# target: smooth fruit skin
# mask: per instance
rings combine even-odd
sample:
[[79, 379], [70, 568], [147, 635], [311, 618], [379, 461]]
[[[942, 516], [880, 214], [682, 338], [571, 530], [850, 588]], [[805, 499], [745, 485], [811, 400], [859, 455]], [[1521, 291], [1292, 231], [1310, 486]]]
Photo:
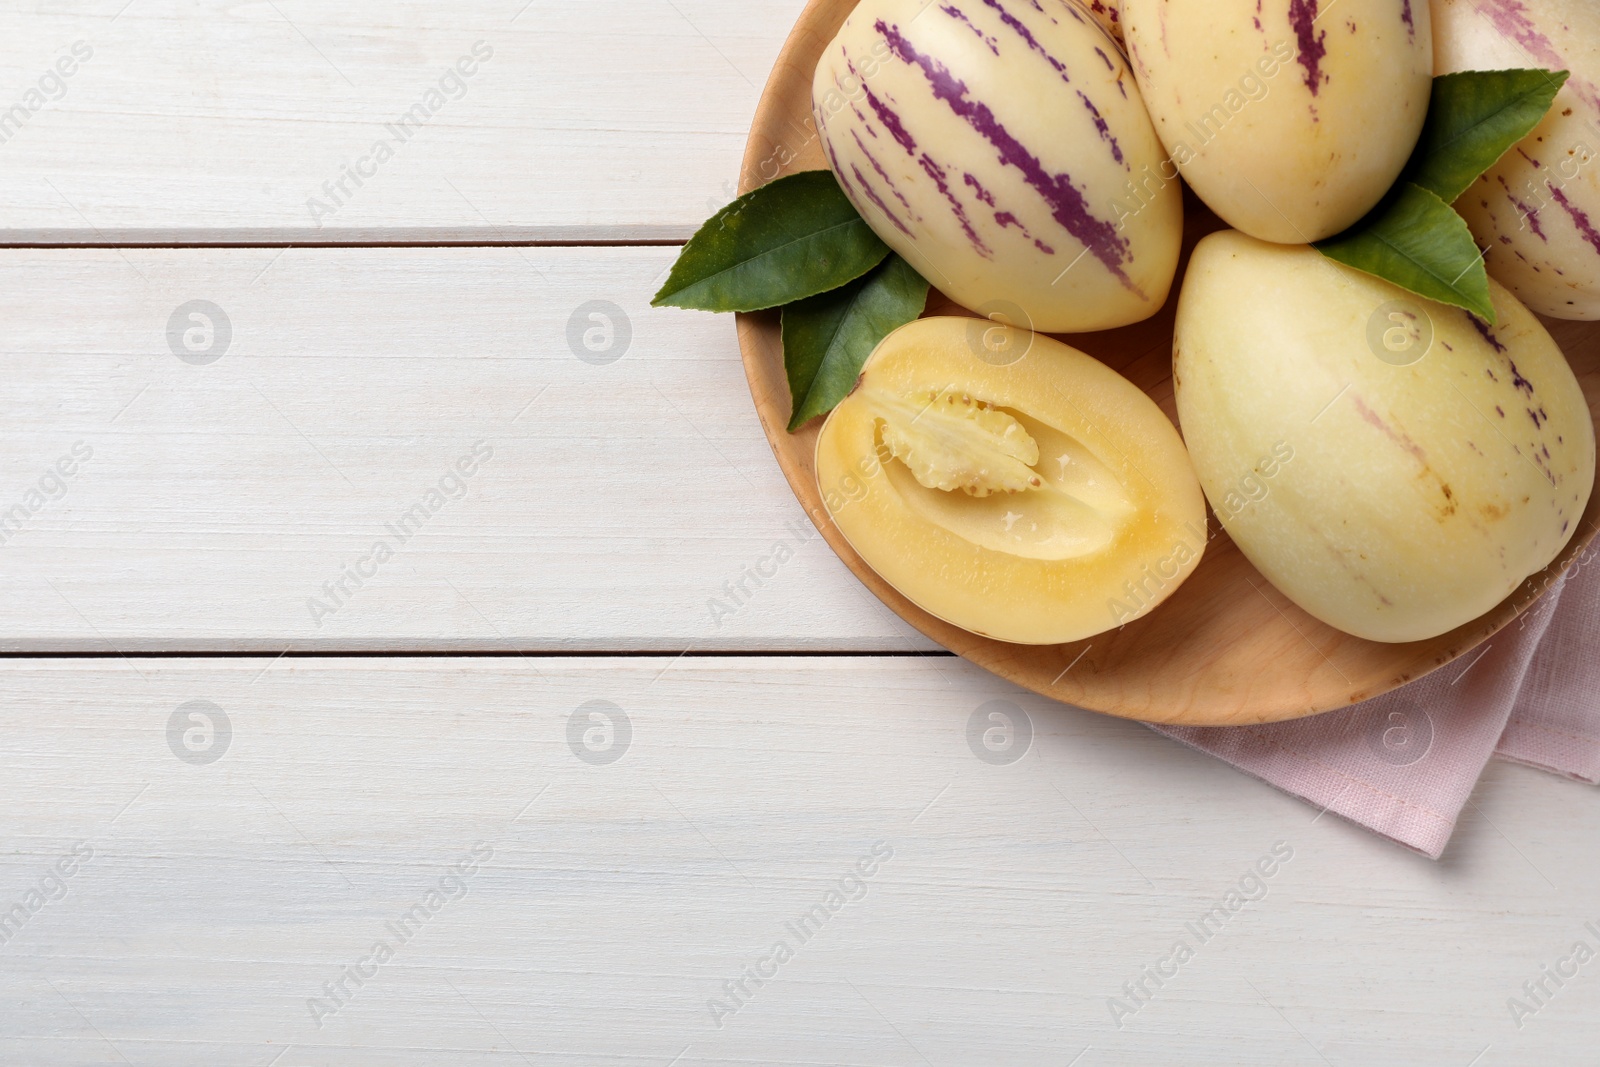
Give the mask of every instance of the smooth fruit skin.
[[[1096, 359], [1053, 339], [979, 319], [937, 316], [909, 324], [887, 337], [869, 358], [857, 387], [830, 415], [819, 435], [816, 456], [818, 485], [832, 520], [862, 559], [888, 583], [926, 612], [973, 633], [1018, 644], [1055, 644], [1081, 640], [1140, 618], [1173, 593], [1198, 564], [1207, 541], [1204, 498], [1174, 425], [1149, 397]], [[1041, 487], [980, 497], [926, 486], [885, 442], [915, 431], [939, 439], [939, 406], [962, 410], [968, 400], [1021, 423], [1038, 447], [1032, 467]]]
[[1469, 224], [1480, 245], [1490, 249], [1485, 262], [1490, 274], [1534, 311], [1559, 319], [1600, 320], [1600, 4], [1593, 0], [1433, 0], [1436, 73], [1533, 67], [1571, 72], [1547, 117], [1454, 204]]
[[1119, 47], [1084, 9], [1071, 0], [862, 0], [825, 52], [814, 77], [813, 110], [827, 158], [840, 183], [874, 231], [942, 292], [967, 307], [1042, 331], [1083, 333], [1148, 319], [1163, 306], [1175, 275], [1182, 235], [1180, 183], [1166, 180], [1138, 201], [1133, 184], [1159, 172], [1165, 156]]
[[1123, 23], [1130, 55], [1144, 97], [1166, 149], [1195, 193], [1230, 226], [1260, 239], [1281, 243], [1312, 243], [1348, 229], [1380, 201], [1403, 170], [1419, 138], [1430, 100], [1433, 64], [1430, 12], [1423, 0], [1123, 0]]
[[[1467, 313], [1412, 296], [1393, 285], [1330, 261], [1309, 247], [1274, 246], [1228, 230], [1208, 237], [1197, 247], [1181, 293], [1176, 329], [1174, 369], [1181, 426], [1207, 497], [1238, 547], [1269, 581], [1304, 610], [1333, 627], [1373, 641], [1400, 642], [1436, 637], [1486, 613], [1558, 556], [1577, 530], [1595, 479], [1595, 433], [1585, 398], [1562, 353], [1536, 317], [1499, 284], [1491, 284], [1499, 325], [1492, 329]], [[1275, 450], [1293, 453], [1271, 478], [1259, 477], [1257, 463]]]

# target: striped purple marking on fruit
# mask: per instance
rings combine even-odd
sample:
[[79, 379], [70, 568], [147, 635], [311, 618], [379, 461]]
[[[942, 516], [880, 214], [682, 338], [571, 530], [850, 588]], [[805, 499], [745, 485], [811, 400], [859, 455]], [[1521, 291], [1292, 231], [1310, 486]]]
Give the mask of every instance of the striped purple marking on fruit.
[[1290, 23], [1296, 34], [1298, 45], [1298, 60], [1305, 69], [1304, 79], [1312, 96], [1317, 97], [1325, 77], [1321, 70], [1321, 61], [1326, 55], [1326, 31], [1316, 31], [1315, 22], [1318, 17], [1318, 0], [1291, 0], [1288, 11]]
[[908, 237], [914, 239], [914, 235], [904, 222], [898, 218], [869, 183], [856, 165], [852, 164], [851, 170], [868, 200], [898, 229]]
[[1550, 185], [1551, 195], [1569, 216], [1580, 233], [1591, 246], [1600, 254], [1600, 233], [1587, 213], [1572, 203], [1562, 190]]
[[1548, 38], [1535, 26], [1524, 5], [1516, 0], [1482, 0], [1477, 6], [1478, 11], [1489, 18], [1498, 32], [1522, 45], [1537, 61], [1548, 65], [1553, 69], [1561, 69], [1563, 65], [1562, 57]]
[[935, 60], [918, 52], [898, 29], [878, 20], [874, 27], [890, 47], [891, 53], [903, 62], [921, 69], [934, 94], [999, 152], [999, 163], [1017, 168], [1029, 186], [1044, 199], [1053, 217], [1071, 236], [1082, 244], [1124, 287], [1144, 299], [1144, 295], [1123, 268], [1132, 258], [1130, 242], [1118, 236], [1114, 225], [1092, 214], [1082, 193], [1067, 174], [1054, 175], [1000, 123], [985, 104], [969, 99], [969, 88]]
[[995, 39], [984, 35], [981, 29], [974, 25], [966, 15], [952, 4], [941, 5], [940, 10], [968, 27], [991, 51], [994, 55], [999, 56], [998, 44]]
[[851, 110], [861, 124], [874, 139], [878, 139], [879, 136], [876, 130], [868, 120], [863, 112], [852, 102]]
[[838, 160], [831, 143], [825, 135], [822, 139], [825, 154], [828, 159], [831, 169], [847, 195], [852, 201], [859, 203], [859, 197], [846, 176]]
[[[1127, 91], [1123, 82], [1122, 73], [1105, 50], [1097, 46], [1093, 49], [1106, 65], [1109, 72], [1117, 75], [1116, 85], [1123, 99], [1127, 99]], [[1117, 21], [1118, 17], [1117, 12], [1113, 9], [1111, 16], [1113, 21]]]
[[[1508, 350], [1486, 323], [1470, 312], [1463, 312], [1476, 331], [1499, 353], [1505, 354]], [[1514, 364], [1510, 368], [1516, 382], [1526, 383], [1526, 379], [1521, 379]]]
[[848, 70], [860, 83], [868, 105], [890, 134], [908, 154], [914, 155], [917, 147], [916, 141], [905, 128], [898, 114], [891, 109], [868, 88], [864, 79], [861, 79], [852, 62], [847, 59], [846, 64]]
[[993, 194], [988, 191], [975, 176], [969, 173], [964, 173], [963, 178], [965, 184], [973, 189], [979, 200], [991, 208], [996, 208], [996, 202]]
[[1425, 452], [1416, 442], [1403, 432], [1398, 431], [1387, 422], [1375, 411], [1365, 403], [1360, 395], [1352, 395], [1353, 403], [1363, 420], [1381, 432], [1392, 441], [1404, 449], [1420, 463], [1426, 466], [1428, 461]]
[[1518, 210], [1522, 220], [1527, 222], [1532, 233], [1548, 244], [1548, 238], [1541, 227], [1538, 210], [1529, 206], [1516, 197], [1511, 190], [1503, 175], [1497, 175], [1497, 179], [1504, 189], [1509, 200]]
[[1021, 222], [1011, 212], [996, 212], [994, 216], [997, 223], [1004, 229], [1013, 226], [1018, 229], [1024, 238], [1031, 241], [1038, 251], [1046, 255], [1055, 255], [1054, 249], [1033, 236]]
[[[945, 171], [926, 153], [918, 154], [916, 140], [905, 127], [898, 114], [867, 88], [863, 79], [861, 83], [869, 105], [897, 142], [901, 144], [934, 183], [951, 208], [964, 234], [975, 251], [985, 258], [992, 259], [993, 253], [975, 229], [961, 201], [950, 189]], [[885, 212], [910, 237], [910, 232], [885, 208]], [[846, 63], [852, 74], [856, 74], [853, 64]]]
[[[963, 206], [951, 191], [942, 169], [925, 152], [918, 156], [916, 140], [905, 127], [897, 113], [873, 93], [856, 71], [852, 63], [847, 59], [847, 68], [859, 81], [870, 108], [898, 143], [914, 158], [933, 181], [952, 208], [965, 235], [975, 250], [985, 258], [992, 258], [992, 252], [983, 242], [971, 224]], [[911, 236], [910, 231], [880, 202], [880, 206], [902, 231]], [[864, 182], [858, 171], [858, 180]]]
[[[1070, 84], [1071, 80], [1064, 65], [1041, 45], [1029, 30], [996, 0], [981, 0], [985, 5], [998, 13], [1003, 24], [1018, 34], [1031, 49], [1041, 55], [1058, 74], [1063, 81]], [[1034, 4], [1042, 13], [1043, 9]]]
[[1132, 170], [1125, 162], [1123, 153], [1115, 136], [1110, 133], [1108, 124], [1092, 101], [1081, 91], [1077, 91], [1077, 95], [1091, 115], [1094, 124], [1103, 142], [1109, 144], [1115, 161], [1126, 169]]
[[[1047, 255], [1054, 255], [1056, 250], [1033, 236], [1014, 214], [1008, 211], [1003, 212], [996, 210], [994, 214], [996, 222], [1004, 229], [1013, 225], [1021, 232], [1025, 239], [1030, 240], [1038, 250]], [[976, 177], [966, 172], [963, 176], [965, 184], [973, 190], [980, 201], [993, 210], [997, 207], [994, 195], [986, 189]]]
[[[1515, 0], [1478, 0], [1477, 11], [1488, 18], [1501, 35], [1517, 43], [1539, 63], [1552, 70], [1567, 69], [1571, 66], [1547, 35], [1539, 30], [1528, 13], [1526, 5]], [[1567, 83], [1566, 87], [1596, 110], [1600, 110], [1600, 92], [1593, 83], [1575, 75]]]
[[915, 218], [916, 214], [907, 198], [898, 190], [893, 179], [870, 151], [865, 144], [856, 130], [852, 129], [851, 133], [861, 152], [867, 159], [875, 171], [904, 208], [909, 215]]
[[985, 258], [992, 258], [992, 252], [982, 240], [972, 225], [963, 204], [950, 188], [946, 173], [925, 151], [917, 160], [924, 171], [933, 181], [952, 209], [965, 235], [976, 251]]

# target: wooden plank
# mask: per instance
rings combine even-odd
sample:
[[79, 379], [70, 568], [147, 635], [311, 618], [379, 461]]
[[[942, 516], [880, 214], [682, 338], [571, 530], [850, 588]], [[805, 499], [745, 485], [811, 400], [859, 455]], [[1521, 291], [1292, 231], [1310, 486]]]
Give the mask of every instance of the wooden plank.
[[758, 425], [739, 362], [732, 318], [647, 307], [673, 249], [77, 249], [0, 251], [0, 409], [0, 647], [17, 650], [346, 648], [350, 649], [829, 650], [933, 648], [862, 590], [817, 535], [780, 475]]
[[308, 0], [237, 3], [230, 0], [23, 0], [0, 10], [0, 243], [681, 240], [734, 192], [743, 145], [761, 86], [803, 0], [374, 0], [329, 4]]
[[[1420, 859], [1132, 724], [1057, 707], [951, 659], [657, 659], [10, 661], [0, 665], [0, 908], [50, 894], [0, 944], [0, 1058], [9, 1063], [262, 1064], [768, 1064], [1177, 1063], [1196, 1065], [1467, 1065], [1565, 1062], [1600, 1039], [1600, 963], [1588, 962], [1517, 1028], [1506, 1002], [1593, 934], [1600, 807], [1592, 790], [1521, 768], [1493, 768], [1444, 863]], [[1135, 1010], [1114, 1020], [1109, 1003], [1182, 942], [1193, 951]], [[1019, 725], [998, 757], [969, 737], [998, 709]], [[1242, 884], [1252, 898], [1196, 936], [1196, 923]], [[586, 718], [596, 702], [629, 732]], [[476, 870], [449, 880], [478, 846]], [[816, 904], [826, 919], [792, 927]], [[745, 966], [778, 974], [756, 986]]]

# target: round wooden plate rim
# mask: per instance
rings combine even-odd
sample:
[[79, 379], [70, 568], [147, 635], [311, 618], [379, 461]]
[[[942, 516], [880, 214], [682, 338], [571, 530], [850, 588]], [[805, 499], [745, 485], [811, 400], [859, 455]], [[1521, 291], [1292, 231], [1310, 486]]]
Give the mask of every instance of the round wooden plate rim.
[[[789, 400], [776, 312], [739, 315], [738, 332], [743, 363], [761, 423], [785, 478], [830, 547], [873, 594], [901, 618], [934, 641], [1003, 678], [1052, 699], [1115, 716], [1180, 725], [1238, 725], [1287, 720], [1334, 710], [1383, 694], [1448, 664], [1513, 622], [1550, 587], [1590, 543], [1600, 525], [1600, 501], [1592, 498], [1579, 531], [1560, 558], [1487, 615], [1435, 639], [1398, 646], [1367, 642], [1327, 629], [1279, 596], [1241, 557], [1230, 565], [1241, 572], [1259, 594], [1281, 617], [1283, 631], [1295, 631], [1337, 677], [1310, 664], [1319, 681], [1307, 678], [1297, 691], [1293, 678], [1262, 690], [1261, 682], [1280, 665], [1258, 652], [1255, 662], [1240, 662], [1227, 648], [1180, 663], [1151, 661], [1145, 649], [1119, 660], [1116, 647], [1122, 632], [1064, 646], [1025, 646], [1002, 643], [960, 629], [921, 610], [884, 581], [859, 557], [828, 517], [815, 481], [813, 460], [818, 421], [794, 434], [787, 433]], [[746, 148], [739, 185], [741, 194], [790, 172], [826, 167], [810, 115], [811, 75], [822, 52], [857, 0], [810, 0], [781, 52], [761, 98]], [[1336, 650], [1362, 659], [1358, 679], [1347, 676], [1308, 631], [1335, 636]], [[1600, 365], [1579, 370], [1593, 412], [1600, 408]], [[1223, 533], [1212, 540], [1196, 578], [1224, 551], [1237, 552]], [[1159, 619], [1189, 590], [1188, 584], [1152, 614], [1122, 629], [1128, 632]], [[1546, 323], [1589, 341], [1600, 341], [1596, 325]], [[1097, 643], [1113, 645], [1111, 656], [1075, 669]], [[1170, 400], [1170, 369], [1165, 378], [1144, 387]]]

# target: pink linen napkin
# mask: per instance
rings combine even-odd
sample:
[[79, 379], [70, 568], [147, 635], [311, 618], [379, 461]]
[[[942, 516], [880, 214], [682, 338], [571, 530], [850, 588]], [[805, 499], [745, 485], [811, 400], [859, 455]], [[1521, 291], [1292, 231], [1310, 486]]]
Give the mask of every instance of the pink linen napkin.
[[1218, 757], [1280, 789], [1437, 860], [1442, 853], [1475, 784], [1491, 756], [1523, 763], [1590, 784], [1600, 784], [1600, 656], [1593, 648], [1600, 623], [1600, 568], [1592, 566], [1600, 551], [1588, 550], [1532, 608], [1484, 645], [1435, 673], [1382, 697], [1336, 712], [1291, 722], [1253, 727], [1201, 728], [1152, 726], [1185, 744]]

